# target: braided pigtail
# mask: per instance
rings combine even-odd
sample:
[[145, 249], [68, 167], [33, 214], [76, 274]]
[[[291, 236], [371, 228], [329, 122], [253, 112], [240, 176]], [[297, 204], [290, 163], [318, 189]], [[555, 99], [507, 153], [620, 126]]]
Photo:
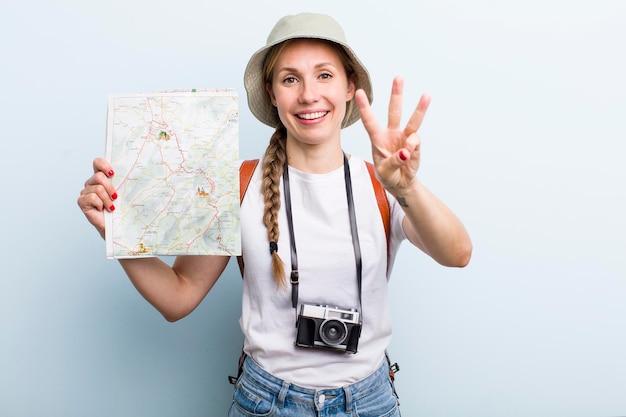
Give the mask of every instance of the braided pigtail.
[[282, 259], [279, 257], [277, 245], [280, 233], [278, 219], [278, 213], [281, 205], [280, 196], [280, 179], [282, 175], [286, 158], [286, 128], [280, 123], [271, 138], [264, 157], [262, 167], [263, 179], [261, 189], [265, 202], [264, 209], [263, 221], [267, 229], [267, 233], [270, 244], [270, 251], [272, 258], [272, 270], [274, 278], [278, 285], [284, 287], [286, 284], [284, 267]]

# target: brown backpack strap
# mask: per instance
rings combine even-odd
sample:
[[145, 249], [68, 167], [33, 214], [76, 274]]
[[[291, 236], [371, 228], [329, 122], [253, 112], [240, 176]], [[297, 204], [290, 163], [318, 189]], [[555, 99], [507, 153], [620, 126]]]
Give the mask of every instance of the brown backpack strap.
[[374, 190], [377, 202], [383, 223], [383, 227], [384, 226], [387, 244], [387, 253], [389, 249], [390, 229], [390, 211], [389, 204], [386, 193], [384, 188], [380, 182], [376, 177], [374, 166], [371, 162], [366, 162], [366, 164], [371, 180]]
[[[244, 160], [240, 167], [240, 205], [243, 201], [243, 199], [251, 181], [254, 172], [259, 161], [257, 158], [253, 160]], [[242, 256], [238, 256], [237, 259], [241, 275], [243, 276], [244, 265]]]
[[258, 158], [254, 160], [244, 160], [240, 167], [240, 203], [242, 202], [248, 187], [251, 181], [254, 172], [259, 161]]

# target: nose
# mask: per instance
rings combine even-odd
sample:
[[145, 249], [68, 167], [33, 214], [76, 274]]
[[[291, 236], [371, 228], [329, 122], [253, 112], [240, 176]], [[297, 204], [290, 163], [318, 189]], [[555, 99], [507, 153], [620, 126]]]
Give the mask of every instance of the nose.
[[303, 81], [301, 84], [301, 88], [300, 92], [299, 101], [302, 104], [312, 103], [318, 101], [319, 97], [319, 92], [315, 83], [310, 81]]

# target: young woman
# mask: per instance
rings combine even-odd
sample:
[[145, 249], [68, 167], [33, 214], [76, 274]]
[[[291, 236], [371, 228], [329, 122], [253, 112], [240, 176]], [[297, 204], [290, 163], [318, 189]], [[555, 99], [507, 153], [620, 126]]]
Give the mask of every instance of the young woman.
[[[406, 239], [442, 265], [462, 267], [469, 262], [472, 246], [467, 232], [457, 217], [420, 182], [416, 175], [420, 160], [420, 139], [417, 133], [430, 100], [424, 95], [404, 128], [400, 126], [403, 79], [394, 79], [386, 128], [378, 126], [370, 108], [372, 93], [368, 72], [346, 42], [343, 30], [331, 17], [306, 13], [282, 18], [269, 35], [267, 44], [253, 55], [246, 68], [244, 80], [252, 113], [262, 122], [275, 128], [263, 159], [254, 172], [241, 207], [241, 226], [244, 272], [241, 326], [244, 336], [245, 359], [229, 416], [313, 416], [322, 415], [395, 416], [400, 414], [392, 388], [385, 353], [392, 334], [387, 293], [387, 282], [399, 244]], [[180, 256], [171, 267], [157, 258], [120, 260], [121, 265], [139, 292], [168, 320], [175, 321], [189, 314], [203, 300], [224, 270], [230, 258], [215, 256]], [[115, 174], [107, 160], [95, 159], [93, 176], [87, 180], [77, 202], [86, 216], [104, 238], [103, 210], [114, 210], [115, 190], [109, 178]], [[365, 161], [341, 151], [341, 129], [357, 121], [360, 117], [370, 137], [376, 175], [387, 192], [390, 209], [389, 233], [387, 237]]]

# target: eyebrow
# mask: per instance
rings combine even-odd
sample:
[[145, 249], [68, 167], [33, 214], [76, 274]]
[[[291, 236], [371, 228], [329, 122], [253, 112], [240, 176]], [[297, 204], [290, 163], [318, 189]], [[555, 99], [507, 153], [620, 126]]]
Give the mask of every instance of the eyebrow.
[[[330, 66], [334, 68], [338, 68], [336, 65], [331, 62], [323, 62], [316, 64], [313, 69], [319, 69], [325, 67]], [[297, 68], [290, 67], [284, 66], [286, 67], [281, 67], [277, 69], [277, 72], [299, 72]]]

